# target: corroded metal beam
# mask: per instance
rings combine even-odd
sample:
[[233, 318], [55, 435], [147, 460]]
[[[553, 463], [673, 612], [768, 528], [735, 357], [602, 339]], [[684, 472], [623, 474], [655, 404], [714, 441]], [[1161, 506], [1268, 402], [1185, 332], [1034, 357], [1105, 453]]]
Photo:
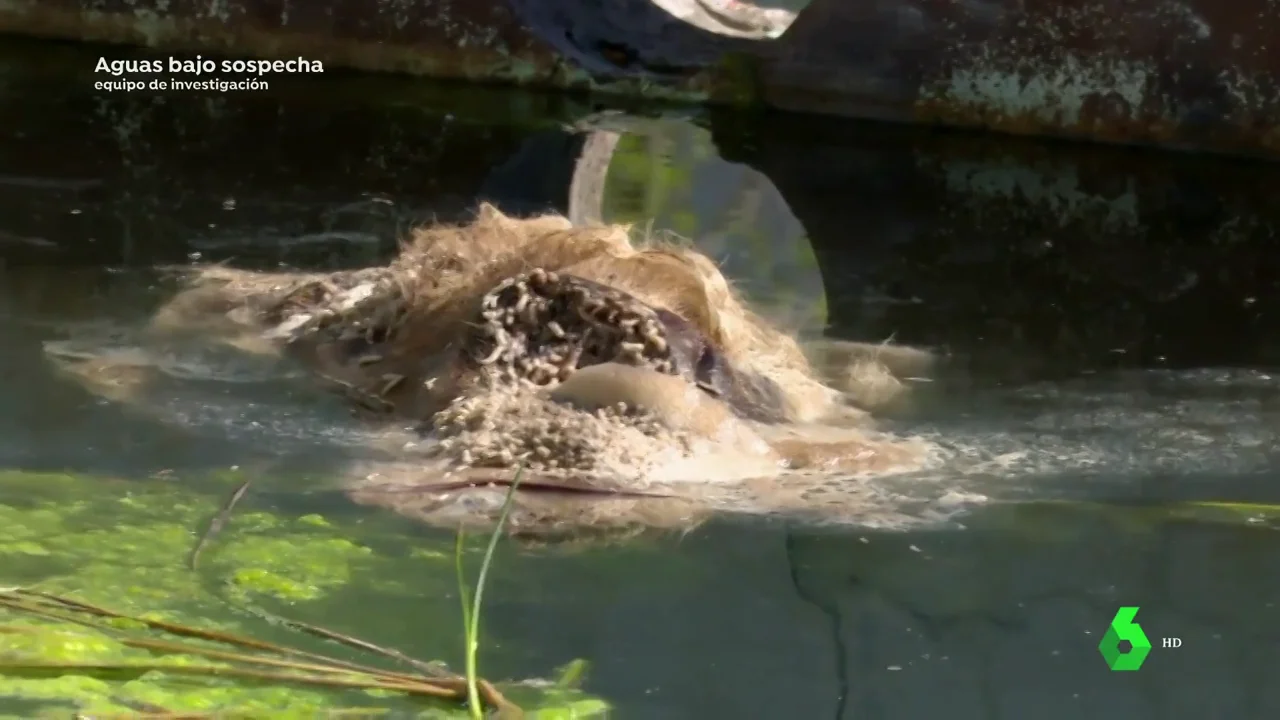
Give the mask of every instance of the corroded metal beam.
[[759, 83], [770, 103], [784, 108], [983, 128], [1022, 134], [1040, 134], [1280, 157], [1280, 3], [1267, 0], [904, 0], [873, 2], [815, 1], [796, 21], [769, 55]]
[[767, 105], [791, 110], [1252, 155], [1280, 158], [1280, 27], [1280, 3], [1264, 0], [813, 0], [797, 14], [778, 5], [803, 6], [803, 0], [758, 0], [756, 4], [726, 0], [572, 0], [0, 0], [0, 32], [131, 44], [175, 51], [323, 60], [327, 65], [560, 89], [581, 89], [679, 100]]

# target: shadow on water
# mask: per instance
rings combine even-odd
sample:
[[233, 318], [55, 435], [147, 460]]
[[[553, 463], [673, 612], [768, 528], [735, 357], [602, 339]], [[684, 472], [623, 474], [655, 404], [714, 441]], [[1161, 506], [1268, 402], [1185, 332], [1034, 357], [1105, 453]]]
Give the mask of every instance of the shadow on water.
[[[570, 125], [616, 134], [600, 209], [605, 217], [695, 237], [755, 300], [804, 334], [922, 344], [946, 351], [947, 367], [897, 423], [950, 444], [969, 469], [947, 487], [994, 499], [941, 526], [902, 532], [820, 529], [773, 521], [719, 521], [681, 538], [653, 537], [622, 546], [508, 552], [486, 621], [492, 672], [525, 676], [580, 655], [596, 663], [589, 688], [617, 703], [619, 717], [674, 718], [1265, 718], [1280, 712], [1280, 692], [1264, 680], [1280, 665], [1280, 518], [1255, 504], [1280, 503], [1278, 342], [1280, 167], [779, 117], [648, 118], [598, 112], [579, 101], [365, 78], [302, 79], [266, 93], [210, 96], [94, 95], [88, 70], [95, 59], [77, 48], [15, 46], [0, 55], [0, 330], [1, 461], [6, 467], [144, 478], [160, 469], [197, 473], [269, 457], [292, 476], [319, 476], [345, 452], [320, 426], [336, 408], [275, 377], [193, 377], [174, 359], [174, 410], [163, 423], [92, 395], [53, 373], [43, 349], [83, 330], [142, 318], [167, 289], [149, 268], [190, 259], [315, 267], [365, 265], [393, 253], [396, 234], [417, 221], [458, 218], [482, 196], [516, 212], [569, 208], [573, 170], [585, 141]], [[1181, 638], [1178, 650], [1156, 648], [1140, 673], [1109, 673], [1095, 646], [1120, 605], [1138, 605], [1149, 636]], [[347, 626], [402, 638], [412, 607], [372, 591], [350, 593]], [[325, 497], [274, 490], [267, 502], [297, 512], [316, 510], [398, 528], [404, 525]], [[404, 531], [402, 543], [439, 543], [434, 533]]]

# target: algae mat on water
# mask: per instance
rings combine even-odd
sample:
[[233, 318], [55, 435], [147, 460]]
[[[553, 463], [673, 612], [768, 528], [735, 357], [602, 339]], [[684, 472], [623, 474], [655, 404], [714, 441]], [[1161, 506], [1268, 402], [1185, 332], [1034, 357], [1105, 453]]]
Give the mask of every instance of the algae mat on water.
[[[275, 717], [373, 716], [466, 717], [464, 709], [449, 699], [457, 681], [437, 663], [392, 664], [382, 656], [316, 637], [321, 619], [349, 617], [358, 597], [402, 596], [415, 613], [384, 620], [382, 636], [405, 638], [433, 657], [457, 655], [461, 642], [452, 559], [447, 553], [408, 551], [394, 556], [352, 529], [315, 515], [296, 516], [253, 509], [241, 510], [205, 551], [197, 572], [187, 564], [191, 549], [222, 501], [215, 489], [200, 490], [177, 482], [141, 482], [69, 475], [0, 472], [0, 587], [0, 712], [12, 717], [89, 715], [138, 717], [140, 713]], [[608, 707], [566, 683], [514, 683], [502, 689], [533, 718], [572, 718], [598, 715]], [[101, 616], [101, 607], [125, 617]]]

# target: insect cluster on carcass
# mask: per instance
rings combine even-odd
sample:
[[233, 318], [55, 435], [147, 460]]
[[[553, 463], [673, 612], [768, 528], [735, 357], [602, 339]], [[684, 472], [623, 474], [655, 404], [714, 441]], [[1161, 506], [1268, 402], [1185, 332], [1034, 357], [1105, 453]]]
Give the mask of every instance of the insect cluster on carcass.
[[505, 380], [526, 380], [540, 387], [564, 381], [575, 369], [608, 361], [643, 367], [667, 374], [677, 374], [662, 323], [654, 311], [641, 302], [612, 289], [571, 276], [536, 269], [524, 275], [509, 278], [482, 298], [481, 321], [469, 350], [474, 361]]

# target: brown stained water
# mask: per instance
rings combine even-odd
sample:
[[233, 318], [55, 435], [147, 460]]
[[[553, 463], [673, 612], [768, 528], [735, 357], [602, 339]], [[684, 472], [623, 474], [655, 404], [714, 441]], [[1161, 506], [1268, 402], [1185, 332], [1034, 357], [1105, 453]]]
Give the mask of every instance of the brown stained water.
[[[191, 484], [233, 466], [261, 468], [268, 477], [245, 504], [289, 516], [321, 513], [368, 545], [404, 559], [322, 606], [294, 608], [307, 619], [458, 663], [451, 634], [419, 630], [424, 614], [454, 624], [451, 578], [412, 578], [406, 548], [448, 553], [452, 536], [353, 504], [334, 490], [342, 469], [387, 443], [301, 379], [250, 355], [137, 346], [128, 332], [173, 290], [155, 268], [199, 259], [259, 267], [340, 268], [384, 262], [404, 228], [433, 217], [456, 218], [482, 196], [516, 212], [563, 206], [574, 144], [562, 126], [587, 119], [621, 135], [604, 185], [603, 217], [693, 237], [757, 304], [799, 334], [936, 347], [947, 360], [886, 412], [889, 429], [935, 441], [946, 453], [928, 472], [863, 481], [866, 521], [827, 526], [812, 518], [728, 515], [692, 530], [529, 547], [505, 547], [483, 621], [486, 675], [535, 676], [578, 656], [593, 663], [587, 686], [624, 718], [1272, 718], [1280, 705], [1280, 563], [1280, 363], [1277, 168], [1111, 149], [1067, 147], [789, 118], [602, 116], [586, 101], [359, 77], [283, 82], [269, 93], [211, 96], [94, 95], [91, 52], [35, 45], [0, 54], [0, 310], [0, 468]], [[1138, 673], [1111, 673], [1096, 648], [1117, 608], [1133, 604], [1156, 648]], [[137, 372], [160, 378], [162, 401], [142, 412], [128, 403]], [[85, 384], [60, 372], [55, 361], [103, 359], [112, 359]], [[0, 488], [0, 503], [21, 507], [22, 488]]]

